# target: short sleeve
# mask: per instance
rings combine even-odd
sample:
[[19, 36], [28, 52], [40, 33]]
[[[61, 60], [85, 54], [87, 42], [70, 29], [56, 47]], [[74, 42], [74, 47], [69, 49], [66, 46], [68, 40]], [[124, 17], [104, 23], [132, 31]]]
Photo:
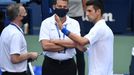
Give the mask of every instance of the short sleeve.
[[44, 39], [48, 39], [49, 37], [49, 31], [47, 27], [48, 24], [44, 21], [43, 21], [41, 25], [39, 37], [39, 41], [43, 40]]
[[79, 35], [80, 35], [80, 26], [78, 22], [76, 20], [76, 24], [74, 28], [76, 28], [75, 32], [73, 32]]
[[88, 39], [91, 45], [98, 41], [101, 37], [103, 32], [99, 27], [93, 27], [88, 34], [84, 36], [84, 37]]
[[21, 36], [21, 34], [15, 33], [17, 34], [13, 34], [11, 41], [10, 50], [10, 54], [20, 54], [22, 45], [23, 41], [22, 43], [23, 40]]

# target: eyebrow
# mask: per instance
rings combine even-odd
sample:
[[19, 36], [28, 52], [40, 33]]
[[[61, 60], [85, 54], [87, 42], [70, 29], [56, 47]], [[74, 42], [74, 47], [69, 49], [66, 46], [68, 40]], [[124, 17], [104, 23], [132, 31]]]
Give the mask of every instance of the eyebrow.
[[91, 10], [89, 9], [86, 11], [91, 12]]

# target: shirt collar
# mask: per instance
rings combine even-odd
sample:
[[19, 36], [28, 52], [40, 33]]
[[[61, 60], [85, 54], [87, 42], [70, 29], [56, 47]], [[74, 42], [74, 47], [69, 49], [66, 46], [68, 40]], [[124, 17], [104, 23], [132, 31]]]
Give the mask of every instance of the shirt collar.
[[[55, 14], [51, 17], [52, 19], [51, 23], [52, 21], [55, 25], [56, 22], [55, 17], [56, 14]], [[64, 25], [69, 23], [69, 16], [66, 15], [66, 21], [63, 23]]]
[[11, 24], [13, 24], [18, 28], [19, 28], [19, 29], [23, 34], [23, 30], [20, 28], [20, 26], [16, 25], [18, 24], [12, 22]]
[[103, 19], [101, 19], [94, 24], [97, 25], [101, 23], [104, 23], [106, 21]]

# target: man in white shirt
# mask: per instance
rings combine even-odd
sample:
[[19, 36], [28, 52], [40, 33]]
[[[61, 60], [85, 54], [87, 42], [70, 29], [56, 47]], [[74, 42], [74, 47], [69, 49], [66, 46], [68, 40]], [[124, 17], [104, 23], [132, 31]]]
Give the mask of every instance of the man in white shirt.
[[75, 43], [71, 40], [59, 30], [57, 23], [56, 19], [55, 21], [55, 16], [58, 15], [62, 21], [62, 24], [71, 31], [77, 34], [78, 35], [80, 35], [80, 30], [78, 21], [75, 20], [66, 15], [68, 11], [68, 0], [56, 0], [55, 10], [55, 14], [52, 16], [44, 20], [41, 25], [40, 32], [39, 40], [41, 44], [45, 55], [44, 54], [45, 58], [42, 67], [42, 75], [76, 75], [76, 64], [73, 58], [75, 55], [76, 54], [75, 47], [76, 46]]
[[[101, 0], [93, 0], [95, 1], [91, 0], [93, 1], [89, 1], [85, 4], [87, 5], [86, 11], [86, 15], [88, 16], [89, 21], [93, 22], [95, 24], [91, 29], [89, 33], [83, 37], [80, 36], [74, 33], [66, 28], [62, 25], [61, 21], [57, 15], [56, 18], [56, 19], [58, 23], [58, 25], [62, 32], [79, 45], [83, 46], [87, 45], [87, 52], [89, 53], [88, 58], [89, 61], [88, 66], [89, 72], [88, 70], [88, 75], [113, 75], [113, 46], [114, 38], [112, 30], [106, 25], [108, 24], [106, 24], [104, 19], [102, 19], [103, 9], [103, 4]], [[82, 49], [81, 51], [83, 51]]]
[[28, 54], [27, 50], [27, 46], [26, 41], [24, 37], [22, 29], [19, 27], [21, 27], [23, 18], [27, 15], [26, 11], [22, 4], [12, 4], [7, 7], [7, 13], [9, 20], [10, 18], [11, 23], [6, 27], [4, 29], [1, 34], [0, 39], [0, 66], [2, 71], [2, 75], [28, 75], [26, 74], [27, 68], [27, 61], [28, 59], [32, 59], [33, 60], [37, 58], [38, 54], [37, 52], [29, 52]]

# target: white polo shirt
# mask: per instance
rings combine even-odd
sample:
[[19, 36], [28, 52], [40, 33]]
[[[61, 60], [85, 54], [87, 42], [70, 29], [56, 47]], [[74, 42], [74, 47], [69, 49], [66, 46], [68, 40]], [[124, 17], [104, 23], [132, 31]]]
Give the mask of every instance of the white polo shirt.
[[84, 36], [88, 39], [89, 39], [90, 43], [89, 46], [88, 51], [89, 55], [88, 53], [89, 62], [88, 65], [89, 63], [89, 71], [88, 75], [113, 75], [113, 44], [114, 38], [112, 30], [108, 27], [103, 19], [99, 21], [93, 26], [93, 27], [87, 35]]
[[0, 47], [0, 64], [2, 71], [15, 72], [22, 72], [27, 70], [27, 61], [23, 61], [23, 62], [17, 64], [13, 64], [11, 61], [11, 59], [10, 55], [13, 54], [20, 54], [27, 53], [27, 46], [26, 41], [23, 34], [22, 34], [23, 32], [20, 27], [18, 27], [20, 29], [16, 29], [18, 28], [12, 25], [9, 24], [8, 26], [4, 28], [0, 37], [0, 44], [1, 42]]
[[[44, 39], [50, 40], [53, 39], [70, 39], [62, 33], [61, 30], [60, 30], [56, 27], [55, 14], [54, 15], [46, 19], [42, 22], [40, 30], [39, 41], [40, 41]], [[53, 52], [45, 51], [45, 55], [53, 59], [60, 60], [65, 60], [70, 58], [74, 58], [72, 57], [75, 56], [76, 53], [75, 48], [69, 48], [64, 52], [66, 53]], [[80, 35], [80, 30], [79, 23], [75, 20], [71, 18], [70, 19], [67, 15], [66, 18], [66, 22], [65, 20], [64, 25], [66, 25], [66, 27], [68, 30], [77, 34]], [[60, 38], [59, 36], [60, 34]]]
[[132, 47], [132, 54], [134, 57], [134, 47]]

